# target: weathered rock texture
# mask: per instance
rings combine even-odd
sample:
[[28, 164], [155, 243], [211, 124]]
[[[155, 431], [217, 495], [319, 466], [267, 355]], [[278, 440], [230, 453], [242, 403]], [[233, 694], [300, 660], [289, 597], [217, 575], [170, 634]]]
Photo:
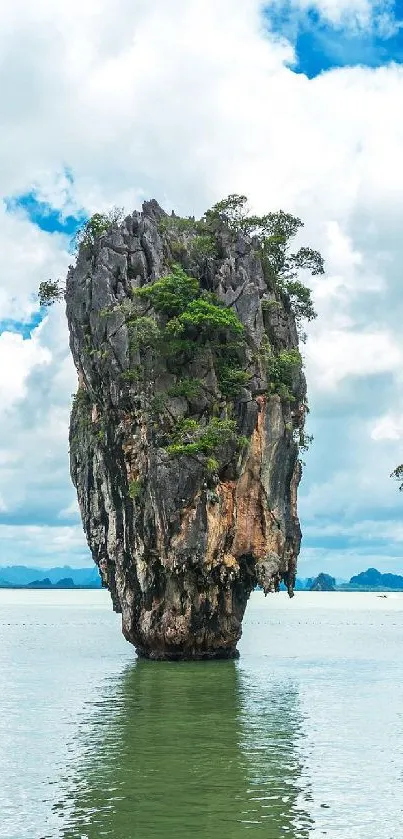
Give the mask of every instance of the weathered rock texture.
[[[293, 401], [270, 394], [260, 350], [265, 335], [275, 350], [297, 348], [298, 340], [294, 318], [286, 297], [269, 289], [253, 240], [240, 234], [236, 240], [223, 230], [217, 236], [218, 256], [192, 258], [189, 235], [181, 234], [172, 242], [159, 223], [165, 214], [154, 200], [100, 237], [92, 249], [81, 249], [76, 266], [68, 272], [66, 297], [71, 348], [78, 373], [79, 387], [72, 411], [70, 437], [72, 479], [76, 487], [86, 536], [94, 559], [111, 594], [115, 610], [121, 612], [123, 633], [141, 655], [153, 658], [206, 658], [235, 656], [249, 594], [258, 583], [266, 592], [276, 590], [283, 579], [292, 595], [301, 536], [297, 512], [297, 489], [300, 477], [296, 432], [303, 427], [305, 408], [305, 379], [299, 369], [292, 384]], [[239, 432], [250, 440], [242, 451], [227, 442], [216, 475], [206, 475], [205, 457], [173, 456], [166, 452], [166, 437], [174, 420], [183, 416], [195, 417], [202, 423], [212, 410], [226, 416], [229, 402], [221, 397], [209, 348], [182, 374], [202, 380], [202, 391], [196, 398], [167, 397], [163, 408], [154, 407], [153, 416], [141, 388], [126, 375], [134, 364], [124, 304], [131, 301], [132, 290], [169, 273], [171, 261], [180, 261], [186, 270], [236, 312], [244, 326], [248, 345], [246, 364], [251, 381], [231, 403]], [[166, 395], [177, 379], [162, 359], [152, 384], [153, 393]]]

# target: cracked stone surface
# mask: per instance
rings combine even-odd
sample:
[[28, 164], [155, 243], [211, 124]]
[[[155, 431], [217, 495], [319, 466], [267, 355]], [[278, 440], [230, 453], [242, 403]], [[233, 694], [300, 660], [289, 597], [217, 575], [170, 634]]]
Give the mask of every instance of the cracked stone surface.
[[[84, 529], [92, 555], [111, 594], [114, 609], [122, 614], [122, 631], [140, 655], [156, 659], [234, 657], [249, 594], [258, 583], [267, 592], [275, 591], [283, 580], [292, 596], [301, 537], [297, 511], [297, 489], [301, 474], [295, 433], [304, 423], [306, 388], [303, 372], [298, 371], [292, 384], [293, 400], [288, 402], [269, 392], [259, 350], [265, 335], [277, 350], [298, 348], [295, 320], [286, 299], [268, 289], [260, 260], [250, 238], [240, 234], [236, 242], [223, 230], [219, 235], [219, 256], [193, 261], [190, 234], [182, 235], [181, 261], [184, 268], [199, 279], [202, 288], [215, 292], [225, 305], [233, 307], [244, 326], [248, 342], [246, 363], [251, 382], [234, 401], [233, 412], [240, 433], [250, 440], [242, 455], [229, 445], [213, 484], [206, 479], [205, 465], [196, 458], [169, 456], [159, 439], [166, 417], [149, 418], [141, 392], [123, 376], [131, 367], [129, 328], [123, 307], [130, 304], [133, 290], [168, 273], [172, 256], [170, 239], [158, 225], [166, 215], [154, 200], [99, 237], [91, 251], [80, 250], [76, 266], [70, 269], [67, 279], [66, 300], [71, 349], [78, 374], [79, 390], [72, 409], [70, 433], [71, 476], [76, 487]], [[166, 407], [173, 421], [187, 414], [202, 422], [213, 402], [225, 411], [225, 400], [220, 393], [212, 355], [208, 350], [182, 374], [202, 381], [201, 393], [191, 399], [169, 398]], [[162, 363], [154, 383], [155, 393], [165, 393], [177, 379]], [[138, 497], [131, 497], [132, 482], [141, 487]], [[262, 307], [262, 300], [276, 304]]]

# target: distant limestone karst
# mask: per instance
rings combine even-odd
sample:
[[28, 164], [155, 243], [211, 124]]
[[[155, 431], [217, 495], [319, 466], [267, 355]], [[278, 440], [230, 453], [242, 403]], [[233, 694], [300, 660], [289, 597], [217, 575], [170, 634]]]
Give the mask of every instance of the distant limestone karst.
[[301, 590], [320, 591], [363, 592], [403, 591], [403, 576], [391, 573], [382, 573], [378, 570], [374, 568], [370, 568], [351, 577], [349, 581], [340, 581], [337, 583], [335, 578], [323, 572], [313, 579], [308, 579], [305, 581], [299, 581], [300, 585], [295, 586]]
[[374, 568], [370, 568], [366, 571], [352, 577], [351, 577], [349, 585], [353, 586], [368, 587], [377, 589], [382, 588], [403, 590], [403, 576], [391, 573], [382, 573]]
[[76, 586], [72, 578], [70, 577], [63, 578], [53, 583], [51, 581], [47, 576], [43, 579], [35, 580], [27, 584], [26, 588], [38, 588], [42, 589], [47, 588], [75, 588]]
[[0, 588], [31, 588], [35, 589], [58, 588], [67, 589], [71, 588], [98, 589], [102, 587], [101, 581], [97, 568], [72, 568], [68, 566], [43, 569], [39, 568], [17, 565], [0, 567]]
[[33, 582], [28, 583], [26, 587], [29, 588], [52, 588], [52, 584], [51, 580], [47, 577], [46, 578], [39, 580], [40, 579], [31, 581]]
[[324, 573], [320, 573], [314, 580], [310, 588], [310, 591], [325, 591], [327, 592], [332, 591], [336, 591], [336, 579], [329, 575]]

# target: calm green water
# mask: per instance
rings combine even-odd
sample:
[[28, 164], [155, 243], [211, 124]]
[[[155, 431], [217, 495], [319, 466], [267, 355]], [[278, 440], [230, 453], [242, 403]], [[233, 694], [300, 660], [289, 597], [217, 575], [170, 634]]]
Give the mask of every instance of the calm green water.
[[239, 662], [180, 664], [137, 662], [131, 649], [120, 637], [118, 618], [112, 614], [106, 592], [1, 592], [0, 597], [0, 838], [5, 839], [187, 839], [194, 837], [209, 839], [337, 837], [345, 839], [394, 839], [402, 834], [403, 784], [403, 596], [396, 595], [383, 600], [372, 594], [300, 594], [291, 603], [286, 596], [254, 596], [247, 615]]

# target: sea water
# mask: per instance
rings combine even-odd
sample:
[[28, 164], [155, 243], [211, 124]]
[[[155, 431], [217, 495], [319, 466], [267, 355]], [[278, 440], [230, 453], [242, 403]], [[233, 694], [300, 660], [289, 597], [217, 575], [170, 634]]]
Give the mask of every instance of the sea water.
[[298, 593], [291, 602], [286, 595], [252, 595], [245, 619], [239, 662], [164, 663], [137, 661], [133, 650], [120, 635], [119, 617], [113, 614], [107, 591], [1, 591], [0, 601], [0, 839], [188, 839], [226, 839], [336, 837], [343, 839], [397, 839], [403, 835], [403, 594]]

